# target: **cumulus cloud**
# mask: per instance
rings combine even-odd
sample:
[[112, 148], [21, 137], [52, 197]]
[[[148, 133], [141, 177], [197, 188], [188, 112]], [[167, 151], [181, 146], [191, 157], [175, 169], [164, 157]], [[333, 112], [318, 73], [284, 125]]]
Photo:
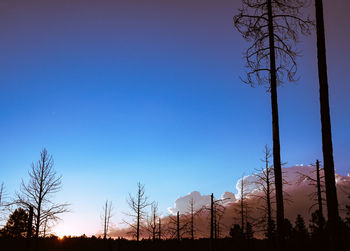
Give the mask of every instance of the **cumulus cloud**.
[[184, 196], [177, 199], [176, 200], [173, 208], [169, 207], [168, 210], [171, 214], [175, 214], [179, 211], [180, 215], [188, 212], [191, 199], [193, 199], [194, 203], [194, 210], [197, 210], [201, 208], [210, 204], [210, 195], [201, 195], [199, 191], [194, 191]]

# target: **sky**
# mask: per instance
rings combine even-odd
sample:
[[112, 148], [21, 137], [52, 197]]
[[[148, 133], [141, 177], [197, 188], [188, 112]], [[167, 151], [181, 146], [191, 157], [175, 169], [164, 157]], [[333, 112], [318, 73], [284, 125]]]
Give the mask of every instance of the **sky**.
[[[62, 220], [53, 230], [58, 234], [94, 234], [101, 229], [100, 215], [105, 199], [114, 201], [114, 225], [119, 226], [128, 211], [126, 200], [128, 193], [135, 193], [138, 180], [144, 184], [150, 201], [157, 201], [161, 212], [166, 215], [176, 199], [193, 191], [206, 195], [212, 193], [219, 195], [227, 191], [235, 192], [236, 181], [243, 175], [249, 175], [262, 165], [264, 144], [272, 145], [270, 98], [264, 87], [251, 88], [240, 81], [245, 71], [242, 55], [249, 45], [233, 27], [233, 19], [241, 1], [223, 0], [148, 0], [41, 0], [5, 0], [0, 2], [0, 182], [4, 181], [9, 198], [14, 196], [22, 180], [27, 181], [30, 165], [39, 159], [41, 151], [45, 146], [54, 159], [56, 172], [62, 176], [63, 189], [54, 197], [57, 201], [70, 203], [71, 212], [62, 216]], [[303, 55], [297, 59], [299, 80], [295, 83], [287, 83], [278, 89], [280, 120], [281, 158], [287, 165], [308, 164], [322, 158], [315, 33], [308, 37], [301, 37], [298, 47]], [[324, 0], [329, 82], [335, 165], [337, 173], [344, 175], [350, 172], [350, 166], [347, 161], [350, 147], [350, 115], [349, 82], [346, 72], [350, 67], [350, 35], [345, 28], [350, 26], [350, 20], [346, 11], [350, 9], [350, 2], [346, 0]]]

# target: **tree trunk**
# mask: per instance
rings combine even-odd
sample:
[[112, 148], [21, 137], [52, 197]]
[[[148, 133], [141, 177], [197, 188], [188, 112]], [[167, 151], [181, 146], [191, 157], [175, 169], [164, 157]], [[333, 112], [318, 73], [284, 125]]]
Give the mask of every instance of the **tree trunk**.
[[213, 237], [213, 229], [214, 231], [213, 226], [213, 192], [211, 195], [211, 209], [210, 213], [211, 211], [210, 226], [210, 238], [212, 241]]
[[29, 208], [29, 216], [28, 220], [27, 233], [27, 239], [31, 239], [32, 235], [33, 218], [33, 208], [31, 205]]
[[177, 213], [177, 239], [179, 242], [180, 238], [180, 224], [179, 211]]
[[272, 223], [271, 206], [270, 189], [270, 175], [269, 177], [270, 172], [268, 164], [268, 162], [267, 155], [265, 160], [266, 162], [266, 194], [267, 212], [267, 224], [268, 238], [270, 239], [272, 236]]
[[283, 229], [284, 217], [284, 209], [282, 181], [281, 161], [280, 156], [280, 150], [279, 127], [278, 111], [277, 92], [277, 83], [276, 70], [275, 53], [274, 38], [273, 17], [271, 0], [267, 0], [268, 14], [269, 43], [270, 51], [270, 86], [271, 96], [272, 118], [273, 140], [273, 159], [275, 179], [276, 198], [277, 210], [277, 230], [279, 239], [282, 240], [284, 239]]
[[158, 233], [159, 237], [158, 235], [160, 241], [161, 239], [161, 219], [159, 216], [159, 230], [158, 228], [159, 231]]
[[241, 231], [243, 235], [244, 233], [244, 188], [243, 177], [242, 175], [241, 184]]
[[337, 195], [336, 190], [335, 177], [332, 142], [331, 124], [329, 103], [328, 82], [326, 58], [325, 33], [324, 29], [323, 8], [322, 0], [315, 0], [316, 18], [317, 42], [318, 69], [319, 81], [320, 107], [322, 134], [322, 143], [323, 157], [326, 193], [327, 208], [328, 214], [328, 221], [331, 232], [331, 238], [336, 237], [336, 227], [339, 216]]

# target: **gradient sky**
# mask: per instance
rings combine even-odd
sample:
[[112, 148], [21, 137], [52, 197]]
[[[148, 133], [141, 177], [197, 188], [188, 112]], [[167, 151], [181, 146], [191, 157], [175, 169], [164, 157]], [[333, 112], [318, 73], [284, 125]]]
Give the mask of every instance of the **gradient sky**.
[[[252, 88], [242, 83], [239, 78], [244, 72], [243, 52], [249, 45], [234, 28], [232, 19], [240, 5], [238, 0], [60, 0], [3, 0], [0, 4], [0, 182], [4, 180], [9, 196], [13, 196], [22, 178], [27, 181], [30, 164], [39, 158], [41, 149], [45, 146], [54, 158], [56, 171], [63, 176], [63, 189], [56, 197], [57, 201], [70, 202], [72, 213], [63, 216], [63, 220], [54, 230], [59, 234], [95, 234], [101, 227], [99, 218], [104, 199], [112, 200], [115, 206], [114, 222], [118, 227], [128, 209], [125, 201], [129, 192], [135, 193], [138, 180], [144, 183], [150, 200], [158, 201], [161, 212], [165, 215], [176, 199], [194, 190], [206, 194], [213, 193], [219, 196], [225, 191], [235, 191], [235, 182], [243, 174], [249, 174], [262, 165], [260, 161], [265, 143], [272, 145], [270, 103], [269, 95], [263, 87]], [[303, 55], [298, 61], [300, 79], [296, 83], [286, 84], [279, 89], [281, 156], [286, 165], [309, 164], [317, 158], [322, 159], [315, 39], [314, 33], [309, 37], [301, 37], [299, 47]], [[350, 146], [350, 107], [349, 90], [350, 49], [349, 18], [350, 2], [346, 0], [325, 0], [325, 11], [330, 97], [335, 163], [337, 172], [344, 175], [350, 171], [348, 158]]]

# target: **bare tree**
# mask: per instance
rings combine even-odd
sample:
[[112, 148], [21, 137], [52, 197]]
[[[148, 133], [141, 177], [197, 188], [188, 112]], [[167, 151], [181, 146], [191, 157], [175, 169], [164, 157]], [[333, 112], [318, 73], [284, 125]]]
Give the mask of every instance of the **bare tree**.
[[159, 220], [157, 224], [157, 218], [159, 218], [158, 213], [158, 205], [156, 202], [152, 202], [154, 203], [151, 203], [151, 214], [148, 220], [147, 225], [147, 230], [150, 234], [152, 236], [152, 240], [154, 241], [156, 240], [157, 228], [159, 222]]
[[61, 182], [62, 176], [57, 175], [53, 168], [54, 162], [52, 156], [48, 154], [46, 149], [44, 148], [41, 152], [40, 160], [35, 164], [33, 163], [29, 172], [30, 181], [26, 184], [22, 181], [19, 193], [16, 194], [17, 198], [17, 203], [29, 209], [31, 205], [34, 210], [34, 217], [35, 237], [37, 238], [45, 232], [48, 223], [57, 221], [62, 213], [69, 212], [68, 208], [69, 204], [65, 203], [55, 203], [52, 196], [61, 190]]
[[254, 195], [260, 200], [264, 201], [262, 208], [266, 217], [263, 220], [266, 227], [265, 231], [268, 238], [271, 239], [273, 234], [274, 228], [274, 223], [272, 215], [272, 199], [274, 191], [274, 187], [273, 180], [274, 174], [273, 169], [274, 168], [270, 167], [271, 149], [265, 144], [264, 155], [264, 159], [261, 160], [266, 166], [257, 171], [259, 173], [254, 174], [256, 181], [254, 182], [257, 187], [263, 194]]
[[101, 216], [101, 219], [103, 223], [103, 235], [104, 239], [106, 239], [108, 234], [111, 222], [111, 218], [113, 217], [113, 212], [112, 214], [113, 209], [112, 202], [107, 200], [106, 200], [105, 204], [104, 204]]
[[246, 65], [249, 70], [245, 82], [251, 85], [260, 84], [268, 84], [268, 89], [271, 95], [272, 120], [273, 140], [273, 163], [275, 175], [275, 179], [277, 210], [277, 224], [280, 240], [283, 240], [284, 205], [283, 200], [281, 161], [280, 152], [279, 126], [277, 92], [277, 85], [286, 80], [294, 82], [297, 69], [297, 65], [295, 59], [298, 54], [295, 45], [300, 31], [303, 34], [310, 34], [310, 29], [313, 23], [308, 19], [303, 19], [303, 13], [300, 11], [305, 7], [306, 1], [302, 0], [242, 0], [242, 7], [234, 18], [234, 23], [236, 27], [246, 40], [253, 43], [245, 53]]
[[195, 210], [195, 202], [193, 197], [192, 197], [189, 202], [188, 212], [189, 220], [189, 231], [191, 239], [192, 240], [194, 240], [195, 236], [196, 229], [195, 224], [195, 217], [197, 213]]
[[314, 187], [314, 191], [309, 194], [310, 199], [314, 201], [314, 203], [310, 206], [309, 211], [311, 211], [317, 204], [320, 217], [321, 215], [323, 219], [323, 195], [325, 192], [325, 185], [323, 180], [321, 179], [324, 179], [324, 170], [321, 168], [318, 160], [316, 160], [316, 164], [312, 164], [315, 168], [314, 172], [310, 174], [303, 173], [301, 172], [297, 172], [298, 176], [299, 174], [298, 184], [300, 184], [305, 181], [311, 186]]
[[132, 212], [128, 215], [133, 218], [134, 222], [133, 223], [129, 223], [125, 222], [133, 229], [132, 233], [136, 236], [137, 243], [139, 241], [140, 237], [140, 228], [143, 221], [145, 220], [146, 216], [146, 211], [145, 209], [151, 204], [148, 202], [148, 198], [145, 193], [145, 186], [139, 182], [137, 184], [137, 193], [136, 197], [132, 196], [129, 192], [129, 197], [127, 200], [127, 202]]
[[248, 221], [247, 216], [248, 218], [248, 204], [246, 200], [247, 194], [248, 196], [247, 185], [248, 185], [246, 180], [245, 182], [243, 175], [242, 177], [239, 184], [239, 190], [240, 200], [239, 207], [238, 211], [240, 216], [241, 226], [242, 235], [244, 234], [246, 222]]
[[158, 222], [158, 239], [161, 240], [162, 236], [162, 228], [161, 217], [159, 217]]
[[333, 239], [336, 237], [337, 225], [339, 218], [338, 203], [335, 180], [335, 174], [333, 154], [333, 150], [332, 135], [330, 113], [327, 68], [326, 51], [325, 32], [324, 28], [323, 7], [323, 0], [315, 0], [316, 19], [317, 41], [318, 72], [319, 78], [320, 111], [321, 117], [322, 144], [326, 191], [327, 208], [328, 216], [328, 221], [331, 231], [331, 238]]
[[167, 234], [171, 237], [169, 238], [175, 239], [179, 241], [183, 236], [187, 234], [188, 225], [189, 225], [184, 218], [185, 215], [180, 214], [179, 210], [178, 212], [177, 210], [176, 216], [172, 215], [169, 215], [168, 220], [169, 218], [169, 221], [167, 225]]

